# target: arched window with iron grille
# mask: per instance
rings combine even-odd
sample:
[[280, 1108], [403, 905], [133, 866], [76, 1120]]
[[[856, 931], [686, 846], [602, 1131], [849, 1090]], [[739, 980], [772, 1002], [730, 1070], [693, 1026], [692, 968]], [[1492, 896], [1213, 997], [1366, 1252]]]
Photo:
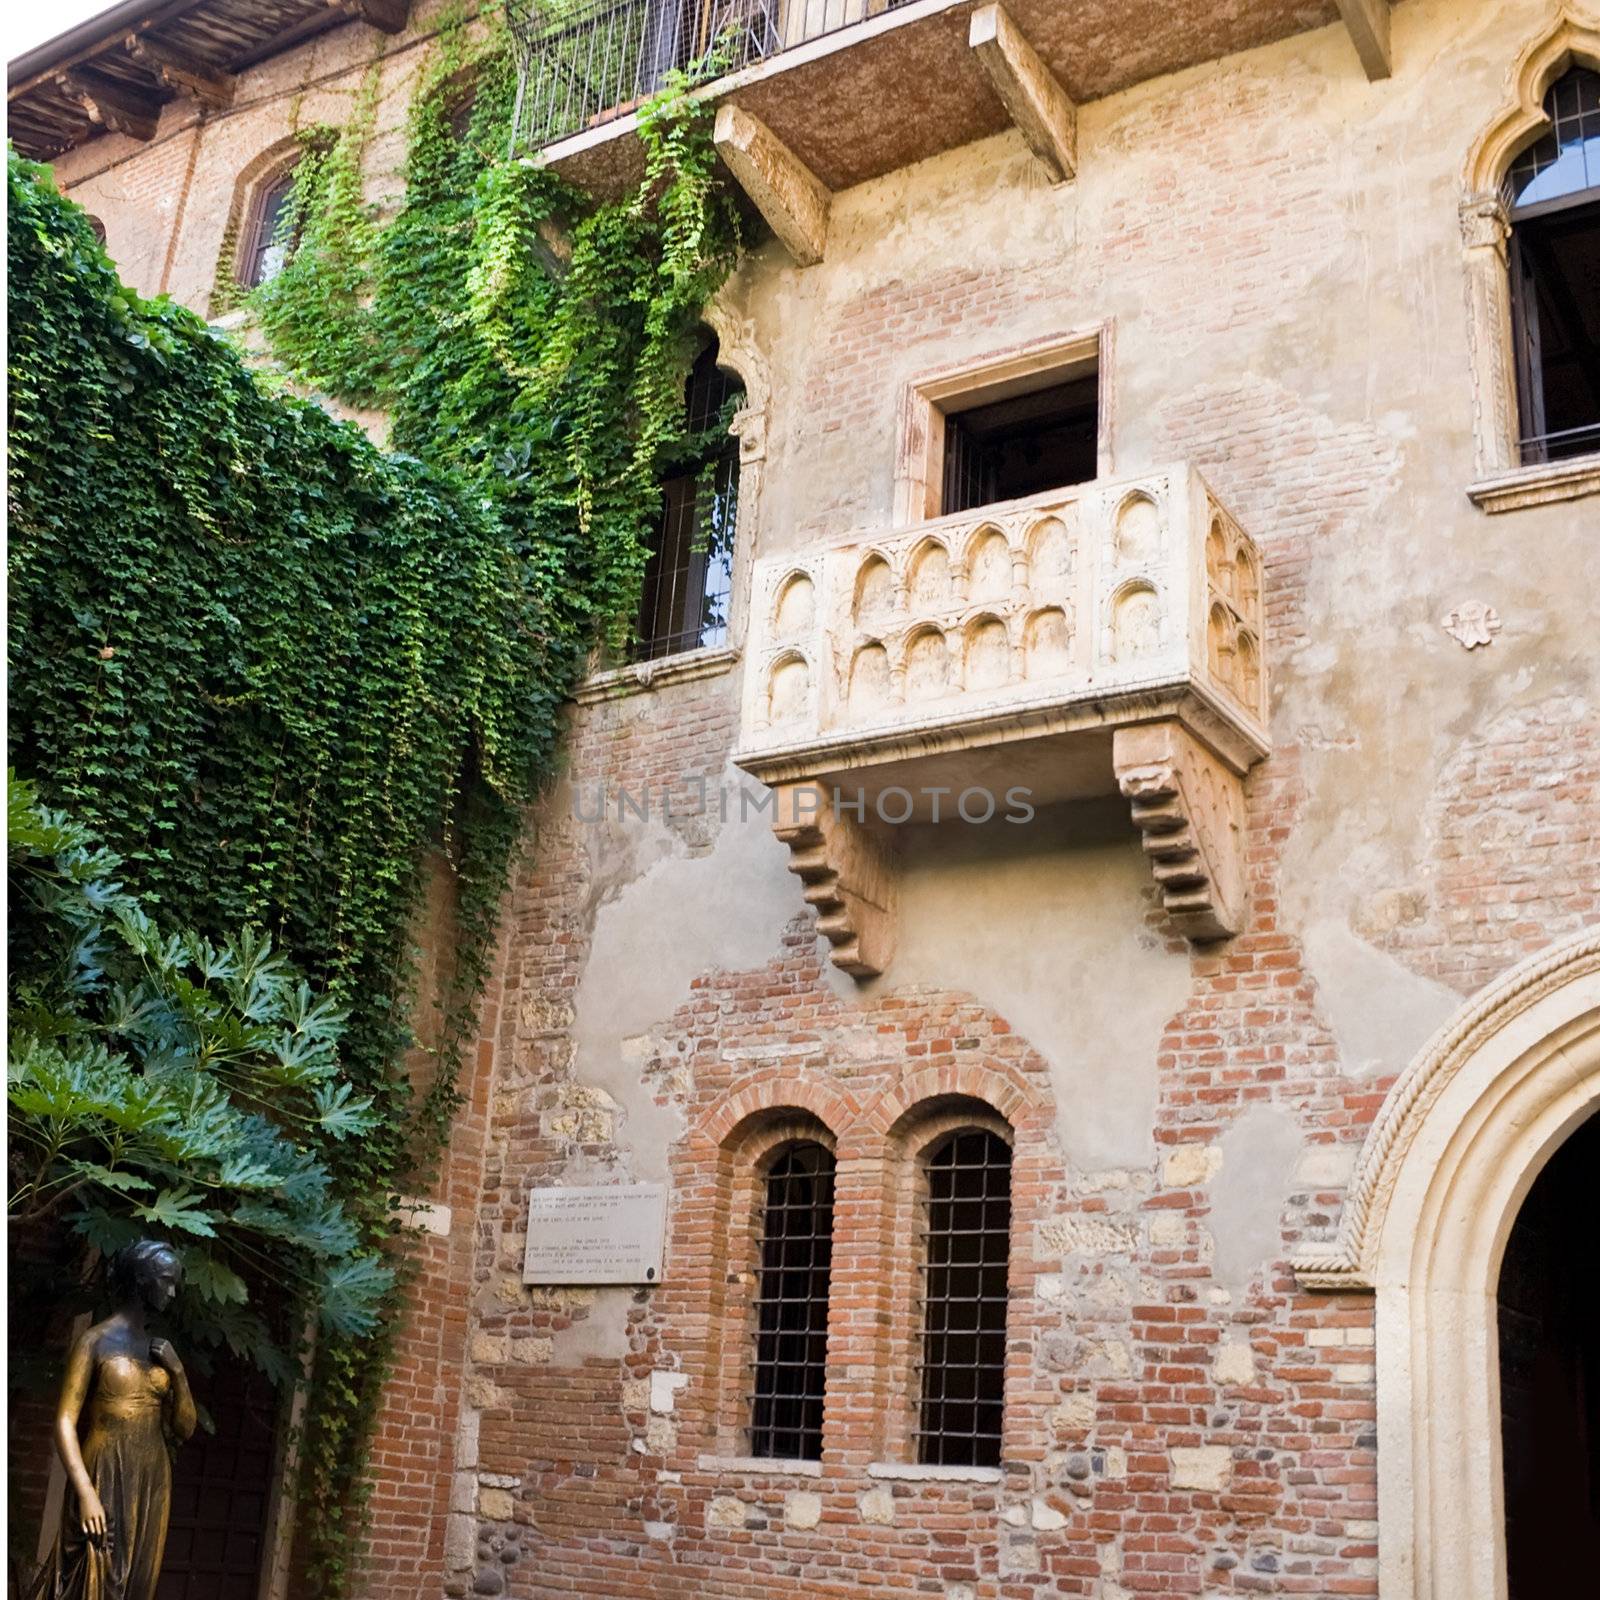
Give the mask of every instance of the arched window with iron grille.
[[924, 1248], [917, 1440], [917, 1460], [928, 1465], [999, 1466], [1001, 1455], [1010, 1238], [1012, 1149], [1005, 1139], [988, 1129], [967, 1126], [934, 1143], [923, 1162]]
[[835, 1162], [832, 1154], [819, 1143], [804, 1141], [783, 1146], [767, 1168], [761, 1213], [749, 1435], [752, 1457], [817, 1460], [821, 1454], [832, 1243]]
[[1551, 86], [1544, 101], [1549, 130], [1515, 159], [1506, 176], [1504, 197], [1511, 223], [1509, 261], [1522, 463], [1533, 464], [1600, 452], [1600, 72], [1575, 66]]

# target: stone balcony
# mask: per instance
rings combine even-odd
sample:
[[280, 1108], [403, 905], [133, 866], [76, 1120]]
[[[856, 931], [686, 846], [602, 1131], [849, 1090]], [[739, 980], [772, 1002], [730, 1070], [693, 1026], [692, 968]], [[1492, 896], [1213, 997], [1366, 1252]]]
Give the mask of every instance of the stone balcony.
[[778, 792], [776, 823], [843, 968], [862, 975], [883, 971], [893, 950], [894, 823], [942, 814], [978, 822], [990, 805], [1003, 816], [1016, 789], [1030, 806], [1120, 791], [1129, 799], [1173, 923], [1195, 940], [1235, 933], [1243, 919], [1242, 776], [1268, 752], [1262, 566], [1254, 544], [1193, 468], [1180, 465], [1115, 482], [1100, 481], [890, 531], [866, 531], [756, 565], [738, 765]]

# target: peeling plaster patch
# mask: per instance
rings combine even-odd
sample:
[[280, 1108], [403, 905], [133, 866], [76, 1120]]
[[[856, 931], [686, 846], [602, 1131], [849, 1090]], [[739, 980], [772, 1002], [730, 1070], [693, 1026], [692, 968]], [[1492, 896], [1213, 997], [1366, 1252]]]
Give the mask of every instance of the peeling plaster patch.
[[1031, 823], [972, 829], [958, 822], [903, 830], [900, 949], [887, 977], [868, 986], [887, 993], [915, 984], [965, 991], [1004, 1017], [1050, 1064], [1061, 1138], [1073, 1166], [1090, 1171], [1150, 1164], [1157, 1093], [1156, 1055], [1168, 1021], [1185, 1004], [1191, 988], [1188, 955], [1169, 953], [1144, 923], [1150, 869], [1122, 802], [1114, 799], [1042, 808]]
[[628, 1315], [634, 1291], [625, 1287], [595, 1289], [593, 1300], [585, 1310], [579, 1310], [570, 1326], [555, 1332], [551, 1340], [551, 1365], [567, 1367], [580, 1365], [589, 1358], [619, 1359], [628, 1353]]
[[651, 1410], [659, 1414], [670, 1414], [674, 1409], [676, 1392], [686, 1386], [690, 1382], [687, 1374], [665, 1370], [656, 1370], [651, 1373], [649, 1383], [649, 1405]]
[[1303, 936], [1307, 966], [1317, 983], [1320, 1004], [1336, 1036], [1342, 1069], [1353, 1076], [1400, 1071], [1437, 1027], [1460, 1006], [1460, 997], [1449, 987], [1414, 973], [1401, 962], [1357, 937], [1341, 922], [1323, 918], [1308, 925]]
[[1257, 1104], [1244, 1112], [1221, 1138], [1222, 1166], [1211, 1187], [1210, 1229], [1215, 1241], [1213, 1274], [1221, 1283], [1242, 1290], [1263, 1264], [1276, 1258], [1281, 1249], [1281, 1216], [1303, 1140], [1294, 1121], [1285, 1111]]
[[[609, 874], [605, 897], [596, 905], [592, 942], [576, 998], [575, 1077], [584, 1085], [605, 1092], [617, 1108], [617, 1139], [628, 1150], [631, 1175], [640, 1180], [665, 1180], [668, 1150], [684, 1129], [678, 1109], [657, 1103], [654, 1086], [642, 1076], [639, 1063], [650, 1033], [687, 998], [692, 979], [712, 969], [746, 970], [778, 951], [784, 927], [805, 908], [798, 883], [787, 870], [787, 857], [763, 813], [742, 817], [735, 797], [708, 853], [694, 854], [653, 808], [647, 821], [616, 822], [614, 803], [606, 821], [585, 826], [590, 871]], [[617, 868], [619, 858], [633, 865], [632, 877]], [[734, 785], [741, 776], [730, 768], [723, 781]]]

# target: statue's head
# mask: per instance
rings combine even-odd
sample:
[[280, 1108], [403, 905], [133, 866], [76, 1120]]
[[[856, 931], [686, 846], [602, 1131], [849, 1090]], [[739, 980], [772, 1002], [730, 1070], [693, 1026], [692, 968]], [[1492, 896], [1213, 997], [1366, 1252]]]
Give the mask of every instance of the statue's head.
[[181, 1261], [173, 1246], [162, 1240], [145, 1239], [122, 1247], [112, 1255], [107, 1269], [109, 1284], [113, 1295], [119, 1304], [138, 1301], [151, 1311], [164, 1311], [181, 1287], [183, 1272]]

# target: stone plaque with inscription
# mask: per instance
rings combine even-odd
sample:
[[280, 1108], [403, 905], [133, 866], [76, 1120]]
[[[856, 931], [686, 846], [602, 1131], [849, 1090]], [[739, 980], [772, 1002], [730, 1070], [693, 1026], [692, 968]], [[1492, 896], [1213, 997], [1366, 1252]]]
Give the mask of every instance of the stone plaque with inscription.
[[586, 1187], [555, 1187], [531, 1191], [523, 1281], [530, 1284], [652, 1284], [660, 1281], [665, 1217], [665, 1187], [659, 1183]]

